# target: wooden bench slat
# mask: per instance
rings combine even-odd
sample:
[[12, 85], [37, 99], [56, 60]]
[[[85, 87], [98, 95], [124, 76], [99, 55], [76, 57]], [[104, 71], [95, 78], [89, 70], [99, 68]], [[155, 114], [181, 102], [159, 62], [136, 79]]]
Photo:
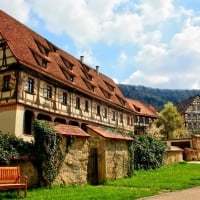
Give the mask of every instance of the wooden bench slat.
[[[27, 194], [27, 177], [25, 176], [21, 176], [20, 173], [20, 167], [18, 166], [16, 167], [0, 167], [0, 188], [1, 190], [10, 189], [17, 189], [17, 195], [19, 195], [19, 189], [24, 189], [24, 195], [26, 198]], [[22, 181], [23, 179], [23, 183]]]

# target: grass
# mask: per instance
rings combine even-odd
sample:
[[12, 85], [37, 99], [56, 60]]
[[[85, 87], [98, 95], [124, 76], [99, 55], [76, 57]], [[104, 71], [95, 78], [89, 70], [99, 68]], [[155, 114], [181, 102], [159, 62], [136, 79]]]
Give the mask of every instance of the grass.
[[[175, 164], [162, 167], [156, 170], [147, 171], [139, 170], [141, 171], [136, 171], [134, 176], [130, 178], [121, 179], [113, 181], [108, 180], [104, 185], [96, 186], [84, 185], [86, 186], [77, 186], [73, 185], [67, 186], [54, 186], [50, 189], [41, 188], [37, 189], [28, 189], [28, 195], [27, 200], [84, 200], [104, 200], [108, 199], [123, 200], [132, 200], [140, 198], [147, 196], [151, 196], [162, 192], [178, 190], [184, 189], [196, 186], [200, 186], [200, 165], [194, 164], [183, 163], [181, 164]], [[15, 191], [0, 192], [0, 199], [4, 200], [13, 199], [17, 199]], [[23, 191], [20, 192], [21, 197], [23, 197]]]

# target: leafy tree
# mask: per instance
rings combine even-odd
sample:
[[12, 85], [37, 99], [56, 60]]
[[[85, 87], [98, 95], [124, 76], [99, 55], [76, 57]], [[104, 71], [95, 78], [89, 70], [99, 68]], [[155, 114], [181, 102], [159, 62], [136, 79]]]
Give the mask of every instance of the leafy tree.
[[182, 131], [179, 131], [183, 129], [183, 121], [180, 114], [177, 110], [177, 108], [172, 104], [174, 103], [169, 102], [165, 104], [163, 110], [160, 112], [156, 121], [156, 123], [158, 127], [162, 126], [161, 133], [164, 137], [166, 139], [170, 139], [177, 138], [177, 135]]

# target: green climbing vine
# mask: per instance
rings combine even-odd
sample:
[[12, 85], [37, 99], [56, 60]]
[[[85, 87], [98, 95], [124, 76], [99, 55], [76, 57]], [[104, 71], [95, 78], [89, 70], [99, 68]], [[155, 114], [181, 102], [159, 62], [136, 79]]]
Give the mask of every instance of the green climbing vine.
[[55, 133], [53, 127], [49, 122], [45, 121], [35, 121], [33, 124], [34, 136], [35, 142], [34, 146], [37, 157], [37, 165], [40, 176], [41, 184], [47, 186], [51, 186], [53, 181], [55, 178], [58, 172], [60, 166], [64, 158], [64, 156], [61, 150], [60, 143], [61, 145], [61, 136]]

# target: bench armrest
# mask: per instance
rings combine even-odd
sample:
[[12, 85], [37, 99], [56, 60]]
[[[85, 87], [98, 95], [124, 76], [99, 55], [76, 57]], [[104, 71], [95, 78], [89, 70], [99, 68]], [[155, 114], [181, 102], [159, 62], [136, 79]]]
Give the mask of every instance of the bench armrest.
[[28, 176], [27, 178], [27, 176], [23, 176], [19, 175], [17, 181], [17, 182], [26, 184], [27, 185]]

